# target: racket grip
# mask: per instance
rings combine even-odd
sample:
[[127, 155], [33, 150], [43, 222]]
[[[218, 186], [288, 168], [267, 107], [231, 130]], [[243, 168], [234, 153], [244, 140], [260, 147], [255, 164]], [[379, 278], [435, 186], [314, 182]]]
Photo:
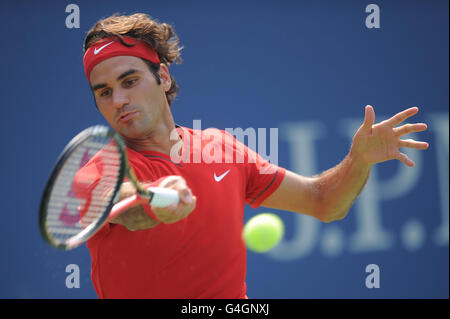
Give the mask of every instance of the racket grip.
[[149, 187], [147, 190], [153, 193], [153, 197], [149, 203], [151, 206], [160, 207], [166, 207], [179, 202], [179, 198], [178, 191], [177, 191], [173, 189], [158, 187]]

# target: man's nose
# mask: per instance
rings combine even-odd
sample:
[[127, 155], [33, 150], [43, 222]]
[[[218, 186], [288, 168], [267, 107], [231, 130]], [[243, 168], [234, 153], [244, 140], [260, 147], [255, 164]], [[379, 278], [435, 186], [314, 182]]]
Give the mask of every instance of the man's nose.
[[127, 94], [121, 90], [120, 90], [113, 93], [113, 104], [115, 108], [120, 108], [128, 104], [130, 104], [130, 100]]

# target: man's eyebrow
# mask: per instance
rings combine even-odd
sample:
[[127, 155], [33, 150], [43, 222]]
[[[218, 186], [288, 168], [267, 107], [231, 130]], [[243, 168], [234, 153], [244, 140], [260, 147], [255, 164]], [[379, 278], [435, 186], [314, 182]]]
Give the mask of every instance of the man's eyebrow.
[[91, 90], [94, 92], [99, 89], [103, 88], [107, 86], [105, 83], [101, 83], [103, 84], [98, 84], [91, 87]]
[[139, 71], [135, 69], [131, 69], [121, 74], [117, 79], [117, 81], [119, 81], [129, 75], [135, 73]]
[[[135, 69], [131, 69], [127, 71], [118, 76], [117, 81], [119, 81], [131, 74], [133, 74], [140, 71]], [[106, 87], [108, 85], [105, 83], [100, 83], [102, 84], [98, 84], [91, 87], [91, 90], [94, 92], [99, 89]]]

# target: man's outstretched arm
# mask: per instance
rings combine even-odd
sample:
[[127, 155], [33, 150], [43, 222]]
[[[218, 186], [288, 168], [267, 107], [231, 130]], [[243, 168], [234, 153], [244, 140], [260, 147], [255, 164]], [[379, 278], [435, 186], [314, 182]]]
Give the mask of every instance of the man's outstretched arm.
[[282, 183], [277, 190], [261, 204], [265, 207], [286, 210], [310, 215], [322, 221], [327, 222], [344, 218], [355, 200], [362, 190], [369, 176], [372, 165], [389, 160], [396, 159], [411, 167], [414, 166], [414, 162], [410, 160], [407, 156], [399, 151], [399, 147], [405, 147], [419, 149], [428, 149], [428, 143], [411, 140], [401, 140], [402, 135], [426, 130], [427, 126], [423, 123], [407, 124], [395, 127], [418, 112], [418, 108], [416, 107], [405, 110], [387, 120], [374, 125], [375, 115], [372, 106], [366, 106], [364, 122], [355, 134], [350, 151], [344, 160], [338, 165], [316, 176], [309, 178], [287, 171]]

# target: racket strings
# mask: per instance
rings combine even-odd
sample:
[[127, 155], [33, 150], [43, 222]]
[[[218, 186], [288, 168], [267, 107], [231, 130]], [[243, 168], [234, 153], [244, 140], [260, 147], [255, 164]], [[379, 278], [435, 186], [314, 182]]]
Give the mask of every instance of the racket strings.
[[114, 199], [113, 195], [120, 177], [121, 154], [116, 144], [112, 139], [100, 136], [91, 136], [76, 147], [66, 160], [61, 168], [51, 191], [47, 209], [46, 225], [48, 235], [58, 244], [63, 244], [86, 231], [100, 220]]

